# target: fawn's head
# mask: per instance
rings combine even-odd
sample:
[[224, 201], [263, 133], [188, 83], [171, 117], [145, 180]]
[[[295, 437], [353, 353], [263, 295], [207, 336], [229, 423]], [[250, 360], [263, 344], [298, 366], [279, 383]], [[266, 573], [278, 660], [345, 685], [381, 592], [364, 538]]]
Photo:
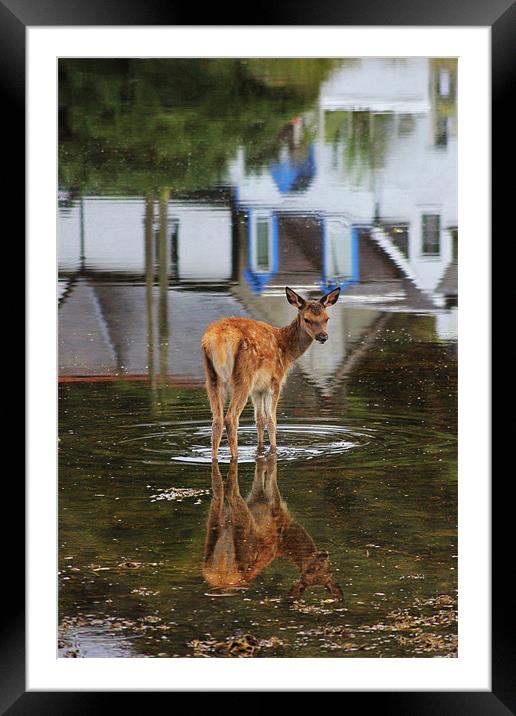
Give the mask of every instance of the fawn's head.
[[328, 337], [327, 328], [329, 317], [327, 313], [326, 308], [336, 303], [340, 293], [340, 287], [333, 290], [319, 299], [311, 300], [305, 300], [294, 291], [288, 287], [285, 288], [288, 302], [298, 309], [299, 320], [301, 328], [312, 338], [321, 343], [325, 343]]
[[289, 591], [289, 597], [294, 599], [300, 596], [308, 586], [323, 586], [326, 590], [339, 599], [343, 597], [342, 588], [333, 580], [328, 552], [324, 551], [316, 551], [304, 565], [302, 571], [300, 579], [295, 581]]

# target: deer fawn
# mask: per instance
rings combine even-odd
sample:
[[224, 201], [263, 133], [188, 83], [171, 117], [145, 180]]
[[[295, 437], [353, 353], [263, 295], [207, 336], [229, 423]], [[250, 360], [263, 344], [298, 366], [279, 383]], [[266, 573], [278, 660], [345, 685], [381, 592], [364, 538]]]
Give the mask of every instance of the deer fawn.
[[[276, 450], [276, 412], [281, 389], [288, 371], [296, 360], [308, 349], [314, 339], [323, 344], [328, 339], [327, 328], [328, 316], [326, 308], [336, 303], [340, 292], [339, 287], [317, 300], [306, 300], [286, 286], [287, 301], [298, 309], [297, 317], [287, 326], [279, 328], [258, 320], [236, 317], [223, 318], [210, 324], [203, 335], [201, 342], [205, 362], [206, 386], [213, 416], [212, 433], [212, 459], [216, 459], [224, 425], [226, 429], [232, 458], [236, 458], [238, 453], [237, 433], [240, 416], [251, 394], [254, 406], [259, 450], [263, 448], [264, 431], [267, 427], [271, 450]], [[229, 388], [232, 394], [227, 412], [224, 419], [224, 401]]]
[[281, 497], [277, 483], [277, 460], [272, 452], [267, 458], [257, 457], [254, 481], [249, 495], [246, 500], [241, 495], [238, 483], [238, 461], [231, 460], [226, 488], [224, 487], [217, 460], [212, 462], [212, 501], [208, 518], [203, 569], [203, 577], [214, 588], [229, 589], [247, 586], [264, 569], [279, 556], [294, 563], [300, 571], [299, 579], [295, 580], [289, 591], [289, 598], [296, 598], [309, 586], [321, 585], [339, 599], [343, 597], [341, 587], [333, 581], [328, 552], [319, 550], [306, 530], [292, 519]]

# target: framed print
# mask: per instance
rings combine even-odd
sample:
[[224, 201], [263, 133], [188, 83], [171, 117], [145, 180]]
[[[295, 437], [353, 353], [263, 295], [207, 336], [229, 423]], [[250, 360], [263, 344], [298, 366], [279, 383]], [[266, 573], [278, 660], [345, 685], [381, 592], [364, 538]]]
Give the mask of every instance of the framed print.
[[27, 129], [28, 426], [26, 622], [16, 600], [3, 648], [5, 684], [2, 708], [9, 714], [103, 708], [100, 691], [344, 691], [401, 713], [508, 713], [515, 707], [507, 597], [491, 593], [491, 537], [503, 543], [500, 524], [490, 535], [490, 390], [490, 91], [493, 97], [493, 137], [511, 136], [503, 106], [510, 84], [515, 10], [510, 4], [464, 9], [454, 2], [420, 10], [401, 2], [388, 8], [295, 8], [295, 18], [267, 10], [267, 25], [228, 25], [207, 13], [207, 25], [190, 25], [189, 14], [131, 2], [119, 7], [2, 2], [5, 88], [12, 115], [12, 136], [21, 138], [24, 86]]

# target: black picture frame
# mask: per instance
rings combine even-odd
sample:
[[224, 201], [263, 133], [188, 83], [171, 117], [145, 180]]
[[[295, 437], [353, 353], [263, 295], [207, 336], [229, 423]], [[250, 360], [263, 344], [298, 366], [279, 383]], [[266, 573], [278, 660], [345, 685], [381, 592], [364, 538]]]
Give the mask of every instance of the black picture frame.
[[[200, 10], [194, 5], [166, 3], [158, 0], [0, 0], [0, 70], [5, 141], [17, 147], [16, 159], [9, 166], [10, 182], [4, 189], [9, 207], [18, 207], [16, 240], [21, 245], [25, 208], [20, 187], [24, 186], [25, 104], [25, 29], [32, 26], [129, 25], [198, 25], [199, 13], [203, 16], [203, 25], [310, 25], [483, 26], [491, 28], [492, 50], [492, 188], [493, 232], [504, 223], [507, 229], [513, 183], [500, 178], [514, 147], [513, 117], [508, 109], [515, 82], [516, 5], [513, 0], [434, 0], [427, 2], [408, 0], [392, 0], [388, 3], [364, 0], [343, 3], [335, 0], [321, 0], [309, 3], [300, 0], [255, 7], [258, 11], [254, 18], [236, 17], [234, 11], [215, 3]], [[493, 517], [492, 546], [493, 591], [492, 596], [492, 691], [402, 692], [346, 692], [344, 707], [358, 696], [361, 706], [386, 714], [435, 714], [502, 715], [516, 712], [515, 625], [512, 588], [507, 589], [506, 574], [513, 571], [504, 545], [512, 543], [511, 519], [512, 507], [503, 480], [511, 482], [510, 470], [505, 470], [500, 483], [492, 482]], [[0, 712], [15, 716], [22, 714], [96, 714], [108, 708], [119, 710], [122, 693], [25, 692], [25, 652], [24, 540], [21, 530], [15, 540], [9, 526], [8, 561], [2, 631], [0, 646]], [[16, 473], [10, 485], [10, 513], [18, 505], [17, 525], [23, 523], [24, 486]], [[503, 430], [493, 441], [493, 451], [504, 443]], [[133, 705], [147, 693], [130, 693]], [[497, 361], [493, 375], [503, 370], [503, 359]]]

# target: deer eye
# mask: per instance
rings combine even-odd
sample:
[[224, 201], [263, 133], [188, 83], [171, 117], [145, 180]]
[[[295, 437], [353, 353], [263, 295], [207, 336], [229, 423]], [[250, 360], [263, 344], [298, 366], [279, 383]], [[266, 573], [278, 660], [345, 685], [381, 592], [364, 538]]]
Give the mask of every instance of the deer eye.
[[312, 320], [305, 318], [305, 321], [306, 323], [311, 325], [313, 322]]

